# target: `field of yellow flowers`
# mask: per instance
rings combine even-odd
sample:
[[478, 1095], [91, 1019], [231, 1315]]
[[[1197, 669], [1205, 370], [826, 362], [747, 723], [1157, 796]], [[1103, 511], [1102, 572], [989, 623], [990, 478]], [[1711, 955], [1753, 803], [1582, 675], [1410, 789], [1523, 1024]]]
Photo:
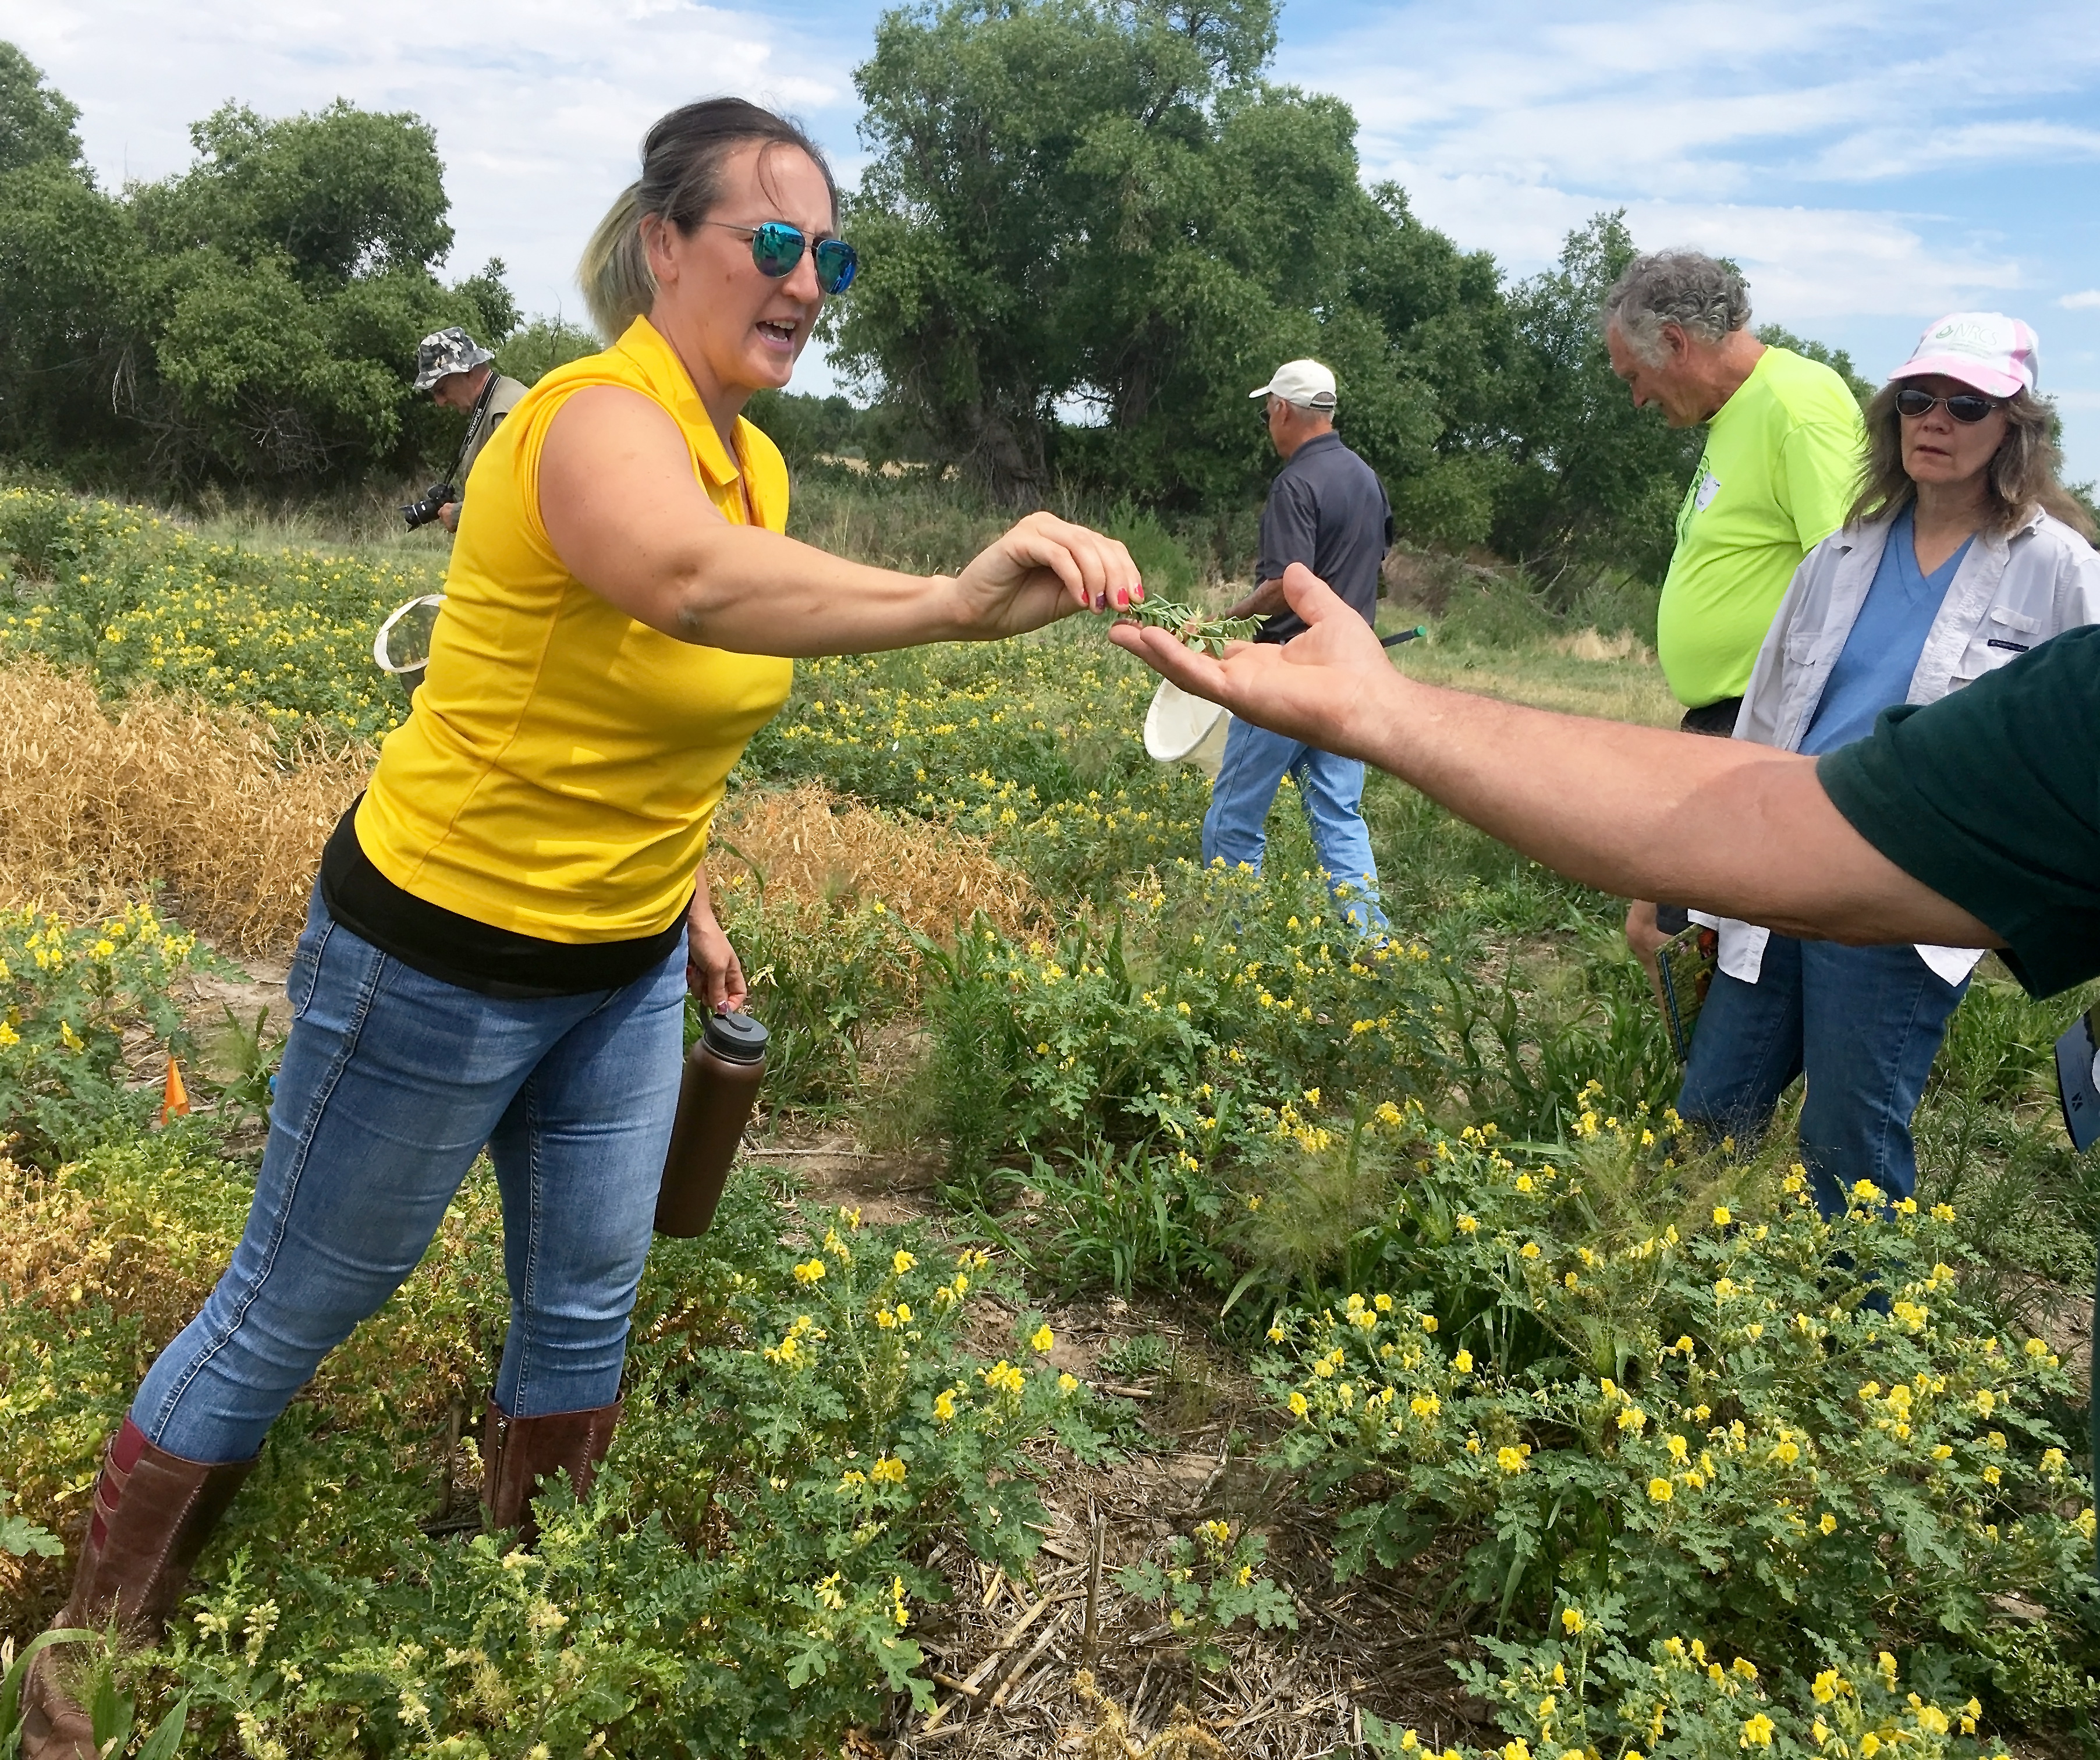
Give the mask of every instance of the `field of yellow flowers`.
[[[1782, 1130], [1739, 1155], [1694, 1140], [1670, 1110], [1675, 1067], [1605, 901], [1515, 858], [1383, 778], [1367, 798], [1393, 937], [1364, 942], [1319, 880], [1288, 787], [1273, 818], [1267, 880], [1198, 866], [1202, 778], [1149, 764], [1135, 737], [1151, 682], [1079, 620], [1023, 642], [811, 662], [739, 774], [748, 824], [836, 809], [894, 856], [763, 862], [720, 852], [724, 912], [775, 1036], [769, 1118], [932, 1147], [953, 1224], [893, 1230], [800, 1199], [761, 1153], [736, 1180], [715, 1232], [651, 1255], [619, 1447], [587, 1504], [553, 1493], [536, 1552], [455, 1532], [479, 1475], [470, 1431], [506, 1312], [493, 1186], [472, 1180], [410, 1288], [339, 1353], [282, 1423], [165, 1647], [103, 1665], [141, 1732], [182, 1706], [186, 1753], [809, 1755], [880, 1737], [910, 1753], [938, 1688], [915, 1634], [955, 1586], [935, 1558], [972, 1555], [1023, 1580], [1041, 1537], [1043, 1478], [1146, 1443], [1129, 1402], [1051, 1366], [1045, 1302], [1140, 1299], [1174, 1304], [1241, 1366], [1267, 1415], [1232, 1445], [1263, 1471], [1267, 1504], [1183, 1526], [1105, 1590], [1159, 1607], [1196, 1709], [1240, 1634], [1296, 1622], [1268, 1563], [1268, 1510], [1311, 1514], [1336, 1582], [1434, 1573], [1477, 1722], [1429, 1737], [1406, 1696], [1364, 1683], [1358, 1752], [1541, 1760], [2070, 1753], [2096, 1737], [2100, 1645], [2084, 1399], [2058, 1317], [2091, 1277], [2094, 1191], [2051, 1115], [2046, 1079], [2055, 1017], [1986, 976], [1959, 1012], [1920, 1120], [1919, 1202], [1818, 1218]], [[32, 910], [0, 917], [0, 1628], [18, 1646], [50, 1611], [102, 1436], [150, 1355], [200, 1299], [240, 1226], [248, 1177], [237, 1124], [267, 1104], [268, 1031], [205, 1058], [193, 1114], [161, 1126], [156, 1059], [204, 1050], [171, 996], [217, 959], [179, 927], [180, 876], [141, 872], [129, 907], [81, 922]], [[46, 664], [86, 681], [114, 712], [144, 689], [257, 717], [288, 772], [315, 740], [382, 736], [404, 707], [368, 655], [377, 618], [437, 577], [393, 554], [255, 549], [118, 504], [0, 488], [0, 668]], [[949, 909], [883, 867], [967, 831]], [[1475, 655], [1498, 688], [1521, 688], [1533, 656]]]

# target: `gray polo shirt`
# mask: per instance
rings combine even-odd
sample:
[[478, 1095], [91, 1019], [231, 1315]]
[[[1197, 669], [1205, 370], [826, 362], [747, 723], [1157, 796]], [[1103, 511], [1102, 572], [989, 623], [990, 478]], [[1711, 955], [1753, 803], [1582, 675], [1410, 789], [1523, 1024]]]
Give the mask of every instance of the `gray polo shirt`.
[[[1290, 562], [1304, 562], [1368, 622], [1374, 620], [1380, 567], [1392, 538], [1391, 512], [1387, 496], [1376, 473], [1331, 430], [1305, 441], [1284, 465], [1272, 484], [1260, 523], [1257, 580], [1279, 579]], [[1268, 616], [1256, 639], [1273, 643], [1289, 641], [1308, 626], [1286, 608]]]

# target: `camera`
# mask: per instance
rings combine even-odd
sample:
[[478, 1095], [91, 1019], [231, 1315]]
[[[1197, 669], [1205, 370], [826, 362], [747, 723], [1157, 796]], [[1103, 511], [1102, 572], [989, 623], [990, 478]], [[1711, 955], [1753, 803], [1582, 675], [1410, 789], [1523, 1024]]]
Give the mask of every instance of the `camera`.
[[437, 520], [443, 507], [459, 499], [457, 489], [448, 482], [431, 485], [421, 498], [400, 506], [399, 510], [408, 528], [413, 530]]

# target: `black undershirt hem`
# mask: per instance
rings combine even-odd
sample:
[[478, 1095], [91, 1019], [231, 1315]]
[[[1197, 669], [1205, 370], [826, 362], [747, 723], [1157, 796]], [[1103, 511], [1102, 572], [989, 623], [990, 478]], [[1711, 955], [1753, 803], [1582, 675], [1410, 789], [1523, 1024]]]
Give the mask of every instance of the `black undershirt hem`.
[[333, 920], [390, 956], [432, 978], [500, 999], [532, 999], [580, 995], [620, 988], [663, 963], [684, 938], [686, 914], [682, 909], [664, 930], [642, 938], [587, 943], [558, 942], [493, 927], [416, 897], [388, 879], [370, 860], [354, 829], [361, 794], [339, 820], [324, 849], [319, 872], [322, 899]]

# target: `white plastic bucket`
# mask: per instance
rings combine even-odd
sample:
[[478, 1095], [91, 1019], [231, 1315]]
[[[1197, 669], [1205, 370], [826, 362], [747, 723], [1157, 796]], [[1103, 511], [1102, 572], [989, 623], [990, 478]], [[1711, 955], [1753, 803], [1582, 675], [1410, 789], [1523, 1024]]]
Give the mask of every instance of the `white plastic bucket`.
[[1148, 755], [1162, 763], [1189, 762], [1199, 766], [1214, 783], [1219, 774], [1232, 716], [1221, 706], [1182, 690], [1170, 681], [1162, 680], [1149, 705], [1144, 724], [1144, 739]]

